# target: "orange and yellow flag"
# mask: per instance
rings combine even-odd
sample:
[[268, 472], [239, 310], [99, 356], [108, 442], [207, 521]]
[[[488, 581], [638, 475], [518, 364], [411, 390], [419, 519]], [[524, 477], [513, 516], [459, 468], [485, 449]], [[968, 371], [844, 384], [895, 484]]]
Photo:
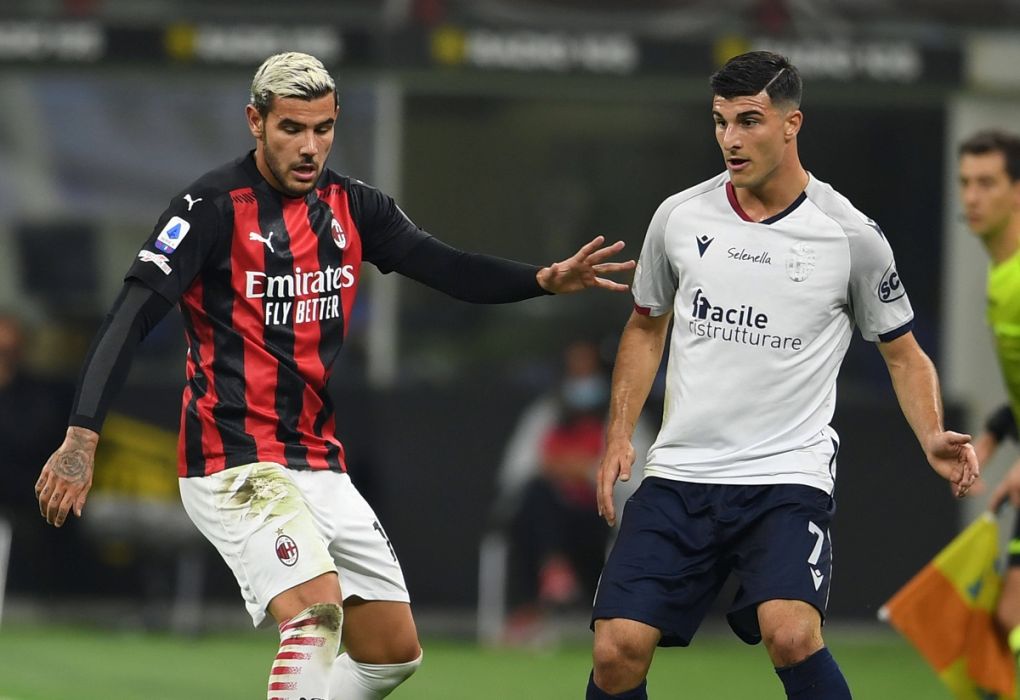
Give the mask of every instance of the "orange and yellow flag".
[[932, 667], [958, 700], [1016, 700], [1016, 662], [994, 620], [993, 615], [1001, 587], [1001, 579], [998, 567], [998, 525], [992, 513], [986, 513], [962, 532], [885, 604], [879, 614], [911, 642]]

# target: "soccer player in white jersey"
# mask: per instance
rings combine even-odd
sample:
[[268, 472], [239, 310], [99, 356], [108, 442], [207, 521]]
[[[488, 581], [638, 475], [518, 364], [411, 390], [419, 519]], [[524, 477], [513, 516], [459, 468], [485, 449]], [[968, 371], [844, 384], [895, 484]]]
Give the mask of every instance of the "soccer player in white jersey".
[[665, 200], [651, 219], [633, 285], [635, 308], [623, 332], [614, 373], [606, 451], [598, 477], [600, 513], [612, 524], [616, 518], [611, 495], [616, 481], [629, 479], [635, 454], [629, 439], [671, 335], [663, 425], [648, 455], [643, 483], [628, 502], [618, 538], [604, 569], [593, 609], [594, 663], [586, 698], [647, 698], [646, 677], [656, 646], [687, 646], [730, 572], [741, 582], [727, 619], [738, 636], [749, 644], [763, 641], [789, 699], [833, 700], [851, 698], [848, 685], [820, 636], [831, 576], [830, 520], [835, 508], [832, 496], [839, 439], [831, 427], [836, 377], [855, 324], [885, 359], [899, 403], [932, 468], [963, 496], [979, 473], [969, 436], [944, 430], [937, 373], [911, 333], [913, 314], [888, 243], [878, 225], [800, 165], [796, 139], [802, 124], [800, 75], [786, 58], [769, 52], [752, 52], [733, 58], [711, 78], [715, 132], [727, 171]]

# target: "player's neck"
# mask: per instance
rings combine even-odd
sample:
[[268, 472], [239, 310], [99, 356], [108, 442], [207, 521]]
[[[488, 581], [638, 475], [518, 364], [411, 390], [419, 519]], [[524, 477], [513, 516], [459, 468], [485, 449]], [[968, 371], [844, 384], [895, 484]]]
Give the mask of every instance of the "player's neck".
[[1012, 258], [1020, 249], [1020, 216], [1013, 216], [1001, 231], [980, 238], [993, 265], [998, 265]]
[[755, 221], [763, 221], [784, 211], [791, 206], [804, 191], [809, 180], [809, 175], [797, 160], [789, 165], [780, 165], [768, 180], [757, 187], [749, 188], [736, 188], [737, 199], [745, 213]]

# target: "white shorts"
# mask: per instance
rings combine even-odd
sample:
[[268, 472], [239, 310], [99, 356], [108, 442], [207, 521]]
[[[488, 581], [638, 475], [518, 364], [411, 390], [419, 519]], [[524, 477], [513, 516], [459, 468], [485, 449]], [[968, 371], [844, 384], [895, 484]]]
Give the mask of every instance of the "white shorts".
[[343, 597], [357, 596], [366, 600], [409, 602], [409, 596], [397, 557], [373, 510], [352, 484], [348, 474], [326, 471], [296, 471], [274, 463], [261, 462], [228, 469], [209, 476], [179, 479], [182, 502], [191, 520], [214, 546], [234, 573], [255, 627], [265, 619], [268, 603], [280, 593], [329, 571], [338, 573]]

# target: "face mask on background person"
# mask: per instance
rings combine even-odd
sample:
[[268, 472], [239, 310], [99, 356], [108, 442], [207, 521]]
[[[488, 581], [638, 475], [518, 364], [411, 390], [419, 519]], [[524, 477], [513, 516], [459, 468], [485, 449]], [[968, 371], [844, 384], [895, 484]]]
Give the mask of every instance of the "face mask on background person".
[[562, 398], [565, 406], [570, 409], [581, 411], [592, 410], [598, 408], [604, 404], [608, 398], [608, 384], [604, 378], [597, 376], [573, 378], [565, 380], [562, 387]]

